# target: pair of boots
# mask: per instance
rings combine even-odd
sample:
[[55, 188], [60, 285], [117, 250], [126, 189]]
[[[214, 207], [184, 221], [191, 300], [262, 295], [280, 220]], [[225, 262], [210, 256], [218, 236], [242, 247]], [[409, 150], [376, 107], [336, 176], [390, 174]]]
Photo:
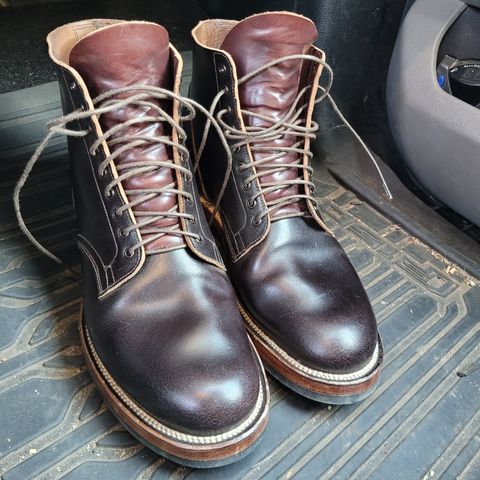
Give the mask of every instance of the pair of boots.
[[[122, 424], [145, 444], [166, 457], [194, 467], [222, 465], [243, 457], [258, 439], [267, 423], [269, 394], [262, 363], [276, 379], [302, 395], [318, 401], [337, 404], [356, 402], [371, 393], [377, 382], [382, 358], [382, 348], [370, 302], [347, 256], [322, 221], [313, 192], [310, 144], [317, 125], [311, 120], [325, 55], [313, 45], [317, 35], [314, 23], [303, 17], [281, 11], [252, 16], [242, 21], [206, 20], [194, 29], [193, 73], [189, 99], [180, 95], [182, 60], [163, 27], [153, 23], [110, 20], [88, 20], [63, 26], [48, 34], [50, 57], [56, 62], [65, 117], [51, 123], [46, 141], [56, 132], [68, 135], [79, 233], [77, 242], [83, 254], [83, 309], [81, 319], [81, 336], [86, 362], [100, 391]], [[20, 189], [39, 154], [38, 150], [19, 185]]]

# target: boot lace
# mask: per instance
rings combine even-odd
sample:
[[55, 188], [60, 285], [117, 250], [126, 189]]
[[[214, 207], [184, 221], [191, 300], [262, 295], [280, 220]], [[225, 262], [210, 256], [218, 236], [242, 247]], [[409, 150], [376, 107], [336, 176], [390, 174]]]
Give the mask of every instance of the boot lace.
[[[312, 86], [308, 85], [299, 91], [291, 106], [282, 118], [278, 119], [244, 109], [240, 110], [243, 117], [259, 118], [271, 126], [246, 126], [240, 130], [226, 123], [223, 118], [229, 111], [228, 107], [217, 112], [216, 119], [223, 129], [223, 134], [231, 143], [230, 148], [235, 153], [243, 146], [248, 146], [251, 152], [266, 152], [271, 154], [260, 159], [238, 164], [236, 168], [241, 171], [253, 168], [254, 173], [244, 180], [243, 189], [248, 190], [252, 181], [290, 169], [295, 169], [299, 172], [296, 179], [279, 179], [260, 183], [260, 190], [249, 198], [248, 205], [253, 206], [259, 197], [280, 189], [286, 189], [293, 185], [304, 186], [298, 192], [281, 196], [276, 199], [266, 201], [266, 208], [259, 216], [257, 222], [270, 213], [284, 206], [307, 200], [318, 206], [318, 202], [314, 196], [316, 186], [310, 179], [313, 173], [312, 166], [302, 163], [305, 154], [310, 160], [314, 155], [306, 145], [306, 139], [315, 139], [319, 124], [312, 120], [310, 126], [306, 124], [305, 114], [310, 102], [300, 103]], [[333, 70], [326, 62], [313, 55], [299, 54], [278, 58], [245, 75], [238, 80], [239, 86], [263, 71], [279, 63], [299, 59], [319, 63], [328, 73], [328, 80], [325, 87], [319, 85], [320, 94], [313, 103], [318, 104], [327, 98], [340, 119], [360, 143], [377, 170], [386, 194], [389, 199], [393, 198], [379, 165], [374, 156], [358, 134], [346, 119], [329, 93], [333, 83]], [[264, 144], [287, 136], [299, 139], [293, 145], [283, 147]], [[210, 113], [214, 112], [221, 98], [228, 91], [224, 88], [213, 99]], [[293, 152], [298, 156], [295, 161], [282, 163], [277, 160]], [[222, 192], [228, 179], [226, 174]]]
[[[53, 136], [58, 134], [73, 137], [84, 137], [89, 134], [89, 130], [76, 130], [68, 126], [70, 123], [95, 116], [99, 118], [105, 114], [130, 105], [153, 109], [156, 114], [128, 119], [103, 132], [92, 144], [89, 149], [91, 156], [95, 155], [104, 140], [110, 148], [114, 146], [118, 147], [97, 165], [98, 174], [103, 176], [108, 166], [115, 166], [119, 175], [105, 187], [104, 196], [114, 195], [114, 188], [126, 180], [137, 175], [151, 172], [164, 167], [177, 171], [184, 175], [187, 182], [193, 181], [194, 173], [187, 167], [175, 164], [173, 160], [148, 160], [132, 161], [116, 165], [115, 160], [118, 156], [131, 149], [157, 144], [161, 144], [177, 149], [183, 158], [189, 160], [190, 156], [188, 148], [184, 145], [187, 135], [181, 124], [194, 118], [197, 110], [204, 114], [207, 119], [202, 139], [194, 164], [196, 169], [203, 151], [211, 125], [217, 130], [231, 165], [231, 152], [216, 119], [201, 104], [162, 88], [142, 85], [113, 89], [98, 96], [92, 101], [94, 108], [88, 110], [80, 109], [51, 121], [47, 125], [49, 131], [27, 163], [14, 191], [14, 206], [20, 228], [35, 247], [57, 263], [65, 265], [63, 261], [37, 241], [26, 225], [21, 212], [20, 194], [35, 164]], [[138, 228], [142, 236], [148, 234], [148, 238], [142, 238], [128, 249], [127, 254], [131, 256], [135, 250], [167, 234], [171, 234], [200, 239], [198, 235], [181, 228], [181, 223], [177, 222], [172, 226], [163, 228], [155, 225], [157, 221], [167, 218], [184, 219], [195, 222], [195, 215], [178, 212], [178, 201], [176, 206], [167, 211], [134, 211], [136, 223], [119, 232], [125, 237]], [[117, 209], [115, 215], [120, 216], [129, 210], [160, 195], [166, 194], [184, 198], [188, 202], [193, 201], [193, 196], [173, 182], [163, 187], [137, 190], [125, 189], [125, 194], [132, 199]], [[121, 135], [121, 130], [132, 125], [165, 122], [178, 134], [178, 141], [173, 141], [171, 135], [152, 137], [139, 134]], [[160, 101], [175, 100], [179, 102], [181, 112], [178, 124], [161, 106]], [[132, 94], [125, 98], [118, 98], [118, 95]], [[149, 255], [157, 252], [153, 250], [145, 252]]]

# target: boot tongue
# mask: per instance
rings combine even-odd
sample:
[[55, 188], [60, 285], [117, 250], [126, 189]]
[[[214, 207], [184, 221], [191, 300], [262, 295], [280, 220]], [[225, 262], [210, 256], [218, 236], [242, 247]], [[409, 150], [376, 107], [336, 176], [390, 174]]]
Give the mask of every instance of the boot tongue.
[[[247, 18], [236, 25], [226, 36], [221, 48], [229, 53], [234, 60], [239, 78], [272, 61], [288, 55], [304, 54], [317, 37], [317, 30], [313, 23], [304, 17], [288, 13], [266, 13]], [[242, 109], [269, 116], [276, 119], [281, 119], [292, 105], [298, 93], [302, 66], [302, 60], [290, 60], [275, 65], [254, 76], [239, 87], [239, 96]], [[261, 183], [298, 178], [302, 170], [292, 168], [270, 175], [266, 175], [260, 178]], [[289, 186], [265, 195], [268, 202], [299, 192], [299, 186]], [[292, 146], [297, 140], [294, 136], [285, 136], [281, 139], [261, 144], [276, 147]], [[274, 211], [274, 217], [305, 210], [306, 206], [298, 203]], [[245, 115], [244, 120], [246, 125], [264, 127], [272, 124], [267, 121]], [[299, 159], [296, 153], [289, 153], [274, 162], [279, 164], [292, 163]], [[260, 153], [255, 151], [254, 159], [259, 160], [273, 154], [273, 152]]]
[[138, 22], [122, 22], [102, 29], [93, 33], [81, 40], [75, 45], [70, 54], [70, 65], [78, 71], [86, 83], [92, 98], [109, 90], [130, 85], [145, 85], [171, 88], [171, 79], [169, 61], [169, 38], [167, 30], [160, 25]]
[[[155, 86], [171, 90], [173, 86], [173, 74], [170, 61], [169, 38], [167, 30], [157, 24], [141, 22], [122, 22], [99, 30], [82, 39], [75, 45], [70, 54], [70, 65], [79, 72], [86, 84], [92, 98], [112, 89], [136, 85]], [[172, 169], [165, 166], [152, 172], [139, 174], [124, 180], [122, 184], [126, 190], [158, 189], [175, 182]], [[167, 161], [172, 158], [171, 150], [162, 144], [156, 143], [148, 146], [131, 149], [118, 156], [114, 161], [118, 165], [130, 162]], [[131, 105], [100, 116], [100, 123], [104, 132], [118, 124], [137, 117], [159, 115], [154, 109]], [[156, 123], [138, 123], [122, 129], [114, 136], [135, 135], [146, 137], [159, 137], [168, 134], [164, 122]], [[177, 201], [176, 195], [162, 194], [133, 208], [135, 212], [165, 212], [176, 207]], [[150, 251], [183, 244], [183, 237], [176, 235], [166, 235], [147, 244], [145, 248]], [[176, 218], [163, 218], [148, 226], [160, 228], [173, 227], [180, 224]], [[125, 98], [139, 92], [128, 92], [116, 98]], [[168, 109], [172, 102], [161, 102], [162, 109]], [[130, 201], [137, 199], [136, 195], [126, 193]], [[143, 239], [149, 238], [150, 234], [142, 234]], [[139, 217], [137, 221], [143, 221], [146, 217]], [[158, 101], [150, 99], [151, 102], [158, 105]], [[122, 145], [110, 147], [114, 150]]]

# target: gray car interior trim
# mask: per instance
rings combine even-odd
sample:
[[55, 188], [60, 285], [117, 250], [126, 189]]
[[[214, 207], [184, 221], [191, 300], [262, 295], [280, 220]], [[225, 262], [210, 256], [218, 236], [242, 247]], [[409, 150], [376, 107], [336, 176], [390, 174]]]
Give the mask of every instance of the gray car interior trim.
[[445, 204], [476, 224], [480, 226], [480, 190], [477, 185], [480, 174], [480, 110], [444, 92], [438, 84], [435, 73], [439, 45], [447, 30], [467, 7], [461, 0], [417, 0], [409, 11], [400, 30], [390, 65], [387, 88], [387, 104], [391, 128], [396, 141], [406, 163], [418, 180], [436, 197]]

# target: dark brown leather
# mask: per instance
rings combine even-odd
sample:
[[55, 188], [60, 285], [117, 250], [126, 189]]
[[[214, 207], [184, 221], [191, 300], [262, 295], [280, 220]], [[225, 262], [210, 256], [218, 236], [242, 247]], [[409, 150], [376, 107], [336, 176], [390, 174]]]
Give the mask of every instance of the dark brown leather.
[[[274, 60], [284, 56], [305, 53], [310, 45], [315, 42], [317, 35], [316, 27], [308, 18], [292, 15], [286, 15], [282, 13], [272, 13], [267, 15], [258, 15], [250, 17], [239, 23], [228, 33], [222, 44], [221, 49], [229, 53], [233, 58], [239, 78]], [[243, 109], [279, 120], [285, 115], [297, 96], [299, 90], [302, 60], [291, 60], [276, 65], [262, 72], [250, 79], [239, 87], [239, 98]], [[275, 152], [275, 147], [291, 147], [299, 138], [289, 135], [270, 142], [264, 142], [261, 146], [272, 146], [272, 152], [254, 152], [253, 159], [259, 160], [268, 156]], [[292, 180], [298, 177], [301, 172], [296, 167], [260, 177], [260, 183], [282, 180]], [[277, 209], [270, 215], [273, 219], [307, 210], [304, 200]], [[265, 194], [265, 199], [269, 201], [297, 193], [301, 190], [297, 184]], [[245, 115], [243, 119], [246, 125], [268, 127], [272, 123], [262, 119]], [[292, 152], [270, 163], [293, 163], [299, 160], [297, 153]], [[257, 171], [272, 170], [267, 167], [259, 167]]]
[[[124, 254], [141, 238], [135, 229], [127, 237], [123, 237], [119, 232], [135, 225], [130, 216], [125, 214], [118, 216], [113, 212], [126, 204], [118, 193], [107, 198], [104, 193], [107, 186], [114, 178], [109, 168], [102, 177], [98, 171], [98, 165], [106, 158], [102, 147], [95, 156], [90, 155], [88, 149], [98, 137], [91, 119], [84, 120], [72, 122], [71, 128], [89, 131], [88, 136], [81, 138], [68, 137], [68, 146], [78, 233], [78, 244], [84, 255], [88, 257], [96, 278], [97, 295], [101, 296], [134, 274], [138, 269], [142, 261], [142, 253], [140, 249], [135, 250], [132, 258]], [[76, 79], [68, 69], [59, 66], [58, 76], [63, 112], [68, 113], [80, 108], [87, 108], [87, 101]]]
[[[112, 89], [133, 85], [157, 86], [168, 89], [173, 88], [173, 75], [170, 57], [168, 32], [160, 25], [144, 23], [127, 23], [113, 25], [89, 35], [76, 44], [70, 54], [70, 65], [78, 71], [86, 83], [92, 98]], [[140, 174], [123, 181], [124, 190], [140, 190], [154, 187], [164, 187], [175, 181], [172, 168], [162, 167], [153, 172]], [[115, 164], [123, 164], [133, 161], [146, 161], [151, 160], [172, 161], [172, 151], [163, 144], [157, 143], [151, 146], [139, 147], [131, 149], [117, 157]], [[131, 105], [100, 116], [100, 121], [103, 128], [107, 130], [122, 122], [135, 117], [156, 115], [154, 109]], [[165, 135], [165, 123], [133, 124], [117, 132], [112, 138], [125, 135], [141, 135], [147, 137], [157, 137]], [[176, 196], [165, 194], [157, 196], [134, 207], [133, 211], [165, 212], [175, 207], [177, 200]], [[184, 245], [184, 236], [171, 234], [163, 236], [145, 245], [146, 250], [158, 250]], [[150, 225], [156, 227], [165, 228], [181, 224], [177, 218], [162, 218]], [[134, 201], [139, 195], [130, 195], [129, 200]], [[134, 94], [130, 93], [119, 96], [120, 99]], [[145, 234], [142, 236], [145, 240], [153, 235]], [[113, 151], [120, 146], [113, 147]]]
[[377, 340], [376, 321], [366, 293], [345, 252], [331, 235], [319, 229], [314, 220], [297, 217], [275, 221], [266, 240], [237, 262], [227, 264], [228, 271], [242, 303], [263, 330], [293, 357], [311, 368], [332, 373], [350, 373], [363, 367], [372, 358]]
[[[233, 169], [228, 181], [228, 185], [220, 204], [220, 210], [223, 214], [225, 232], [225, 236], [232, 258], [239, 258], [243, 255], [253, 246], [263, 239], [267, 233], [269, 225], [269, 219], [265, 216], [258, 224], [256, 220], [266, 208], [264, 200], [261, 196], [254, 206], [249, 206], [248, 199], [260, 191], [258, 182], [252, 182], [245, 189], [245, 180], [253, 173], [253, 169], [238, 170], [238, 165], [245, 164], [251, 160], [245, 145], [238, 151], [233, 151]], [[226, 88], [231, 92], [235, 91], [234, 69], [224, 52], [213, 52], [194, 44], [194, 56], [195, 67], [192, 73], [192, 80], [190, 88], [190, 95], [206, 107], [210, 107], [213, 98], [221, 90]], [[198, 174], [200, 187], [204, 196], [215, 203], [227, 169], [227, 157], [218, 136], [210, 132]], [[228, 113], [224, 117], [224, 121], [240, 129], [241, 120], [237, 110], [237, 103], [235, 97], [231, 95], [225, 95], [221, 99], [219, 109], [227, 109]], [[205, 122], [202, 118], [197, 116], [193, 123], [194, 134], [192, 137], [198, 146]]]
[[[136, 232], [124, 238], [119, 233], [121, 229], [133, 225], [129, 215], [115, 216], [114, 211], [124, 204], [120, 195], [105, 197], [104, 188], [113, 178], [110, 168], [103, 176], [98, 173], [98, 165], [105, 159], [105, 153], [101, 148], [95, 157], [89, 154], [89, 148], [98, 137], [91, 118], [72, 122], [71, 128], [91, 131], [86, 137], [69, 137], [69, 149], [79, 230], [79, 242], [83, 252], [83, 314], [85, 325], [97, 354], [111, 376], [134, 401], [162, 423], [182, 432], [200, 435], [218, 434], [234, 428], [251, 413], [258, 399], [261, 385], [266, 393], [261, 366], [249, 341], [238, 308], [235, 294], [217, 255], [213, 262], [209, 256], [214, 244], [193, 182], [185, 186], [195, 199], [189, 207], [198, 220], [190, 227], [203, 236], [200, 253], [190, 248], [178, 248], [170, 251], [147, 255], [143, 264], [139, 248], [131, 258], [124, 254], [138, 239]], [[105, 29], [90, 35], [76, 45], [72, 54], [91, 92], [84, 92], [69, 68], [59, 67], [59, 80], [64, 113], [88, 107], [88, 97], [106, 89], [130, 82], [123, 73], [131, 71], [130, 83], [150, 84], [172, 75], [176, 67], [171, 54], [165, 55], [165, 33], [161, 27], [135, 22]], [[132, 108], [125, 108], [120, 112], [108, 116], [104, 128], [142, 113]], [[163, 146], [153, 149], [137, 149], [133, 155], [147, 155], [152, 158], [166, 158]], [[168, 172], [146, 179], [138, 179], [139, 186], [164, 184]], [[142, 134], [159, 135], [161, 126], [155, 125], [141, 130]], [[124, 70], [112, 64], [111, 58], [123, 59]], [[155, 206], [161, 210], [166, 203], [162, 198]], [[109, 43], [104, 44], [106, 32], [116, 32], [109, 37]], [[130, 71], [129, 60], [139, 68]], [[101, 38], [98, 49], [95, 42], [96, 34]], [[130, 154], [125, 154], [120, 161], [127, 162]], [[147, 53], [153, 57], [148, 62]]]
[[216, 434], [233, 428], [243, 421], [253, 409], [259, 393], [261, 367], [257, 363], [238, 311], [235, 294], [225, 273], [218, 268], [200, 261], [186, 248], [148, 257], [141, 273], [101, 301], [97, 300], [92, 271], [85, 260], [84, 315], [97, 352], [113, 377], [132, 397], [163, 423], [180, 431], [200, 435]]
[[[350, 373], [360, 370], [371, 359], [378, 341], [376, 322], [369, 300], [355, 271], [342, 248], [328, 232], [315, 219], [300, 216], [269, 221], [269, 230], [259, 236], [261, 227], [245, 221], [241, 238], [256, 238], [256, 245], [241, 249], [232, 243], [232, 234], [229, 226], [243, 216], [246, 204], [253, 190], [239, 188], [242, 173], [234, 168], [225, 195], [229, 200], [222, 204], [223, 229], [220, 235], [227, 245], [226, 256], [227, 269], [240, 301], [254, 321], [284, 350], [302, 364], [318, 370], [334, 373]], [[235, 59], [235, 66], [241, 75], [280, 55], [289, 54], [307, 49], [306, 42], [314, 38], [314, 28], [310, 21], [288, 13], [267, 13], [248, 18], [235, 26], [218, 20], [202, 22], [192, 31], [196, 42], [193, 58], [192, 94], [207, 107], [218, 92], [227, 87], [228, 91], [223, 97], [219, 109], [231, 107], [231, 113], [224, 120], [235, 126], [239, 124], [238, 111], [242, 108], [253, 108], [275, 115], [287, 107], [288, 102], [297, 91], [295, 83], [308, 76], [299, 73], [298, 62], [291, 62], [270, 70], [255, 83], [256, 77], [248, 82], [245, 89], [240, 89], [240, 98], [235, 97], [235, 70], [220, 46], [224, 35], [223, 47], [228, 46]], [[207, 143], [206, 154], [201, 163], [200, 170], [204, 190], [211, 201], [215, 202], [219, 178], [225, 170], [226, 159], [214, 138]], [[265, 208], [264, 202], [259, 202], [252, 210], [255, 214]], [[207, 84], [206, 78], [216, 79]], [[197, 123], [194, 128], [195, 132], [201, 126]]]

